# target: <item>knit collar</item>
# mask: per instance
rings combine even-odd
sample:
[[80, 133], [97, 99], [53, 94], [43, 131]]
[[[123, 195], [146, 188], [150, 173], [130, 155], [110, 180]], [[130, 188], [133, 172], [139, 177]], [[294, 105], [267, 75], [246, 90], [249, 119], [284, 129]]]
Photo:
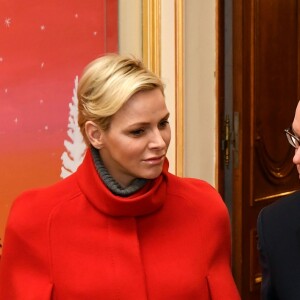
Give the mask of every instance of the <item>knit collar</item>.
[[125, 216], [130, 217], [145, 215], [155, 212], [157, 210], [163, 205], [166, 198], [167, 188], [168, 166], [167, 158], [164, 164], [163, 171], [160, 176], [153, 180], [149, 180], [146, 184], [135, 193], [127, 197], [123, 197], [113, 194], [111, 191], [100, 178], [95, 166], [90, 149], [88, 149], [86, 155], [82, 164], [80, 165], [75, 174], [80, 188], [88, 201], [90, 201], [95, 208], [106, 214], [117, 217]]
[[91, 152], [96, 169], [99, 175], [108, 188], [110, 189], [113, 194], [120, 196], [125, 197], [129, 196], [133, 194], [143, 187], [147, 182], [148, 180], [141, 178], [136, 178], [128, 187], [124, 188], [110, 175], [108, 171], [105, 167], [104, 165], [98, 149], [97, 149], [92, 146], [91, 147]]

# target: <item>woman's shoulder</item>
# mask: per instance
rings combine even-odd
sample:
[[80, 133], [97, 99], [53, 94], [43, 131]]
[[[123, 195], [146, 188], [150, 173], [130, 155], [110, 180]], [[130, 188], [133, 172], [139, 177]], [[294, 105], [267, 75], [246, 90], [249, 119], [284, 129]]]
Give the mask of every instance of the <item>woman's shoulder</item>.
[[[226, 231], [229, 225], [229, 215], [228, 210], [223, 200], [217, 190], [210, 184], [206, 181], [194, 178], [183, 178], [175, 176], [169, 176], [168, 193], [168, 205], [172, 207], [173, 210], [177, 210], [180, 214], [184, 211], [183, 215], [188, 217], [191, 222], [195, 221], [198, 226], [204, 226], [207, 230], [215, 228], [222, 228]], [[217, 234], [215, 238], [219, 238], [219, 234]], [[195, 228], [200, 228], [195, 225]], [[222, 230], [218, 232], [223, 232]]]
[[204, 180], [195, 178], [187, 177], [180, 177], [169, 173], [169, 185], [179, 191], [186, 192], [188, 189], [188, 192], [193, 191], [199, 193], [218, 194], [216, 190], [211, 184]]
[[9, 217], [9, 222], [21, 222], [22, 224], [36, 220], [46, 218], [51, 212], [54, 209], [59, 205], [64, 202], [75, 197], [81, 192], [76, 186], [76, 181], [70, 175], [70, 178], [67, 178], [47, 187], [43, 187], [27, 190], [21, 193], [13, 202], [10, 210]]
[[195, 178], [180, 177], [170, 174], [169, 179], [169, 190], [168, 188], [169, 193], [184, 200], [184, 201], [195, 202], [195, 205], [202, 207], [200, 208], [206, 207], [214, 209], [217, 207], [223, 208], [225, 207], [224, 202], [221, 197], [217, 190], [209, 183], [207, 181]]

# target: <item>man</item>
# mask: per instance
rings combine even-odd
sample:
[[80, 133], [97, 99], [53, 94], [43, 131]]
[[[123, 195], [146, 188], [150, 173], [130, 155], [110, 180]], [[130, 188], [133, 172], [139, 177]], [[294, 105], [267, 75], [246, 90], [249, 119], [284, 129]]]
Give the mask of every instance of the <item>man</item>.
[[[300, 192], [296, 192], [264, 208], [259, 214], [257, 226], [259, 239], [258, 246], [263, 274], [263, 279], [261, 291], [263, 300], [299, 300], [300, 298]], [[294, 120], [291, 127], [285, 130], [288, 141], [295, 149], [295, 154], [292, 160], [297, 167], [299, 175], [300, 173], [300, 101], [296, 109]]]

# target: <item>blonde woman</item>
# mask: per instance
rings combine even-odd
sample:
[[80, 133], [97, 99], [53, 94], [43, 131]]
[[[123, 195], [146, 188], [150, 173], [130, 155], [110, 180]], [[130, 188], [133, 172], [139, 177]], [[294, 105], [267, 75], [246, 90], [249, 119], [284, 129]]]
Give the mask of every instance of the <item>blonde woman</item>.
[[169, 115], [164, 96], [164, 87], [160, 79], [144, 67], [141, 62], [133, 58], [116, 55], [106, 55], [94, 61], [85, 69], [78, 86], [79, 116], [78, 122], [88, 147], [84, 161], [75, 173], [51, 187], [25, 192], [14, 202], [7, 225], [0, 271], [0, 298], [9, 300], [50, 299], [69, 300], [116, 299], [125, 300], [208, 299], [231, 300], [240, 299], [231, 273], [230, 262], [230, 230], [227, 210], [218, 193], [206, 182], [196, 179], [180, 178], [168, 173], [168, 161], [166, 157], [171, 135], [168, 119]]

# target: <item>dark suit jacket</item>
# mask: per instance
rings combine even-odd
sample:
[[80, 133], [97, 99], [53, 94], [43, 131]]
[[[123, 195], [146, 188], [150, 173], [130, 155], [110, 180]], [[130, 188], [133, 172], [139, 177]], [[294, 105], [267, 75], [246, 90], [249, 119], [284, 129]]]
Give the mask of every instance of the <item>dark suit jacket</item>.
[[300, 192], [296, 192], [279, 200], [272, 204], [266, 207], [260, 212], [257, 225], [259, 238], [258, 247], [260, 254], [261, 264], [263, 272], [262, 293], [262, 300], [278, 299], [283, 300], [300, 300]]

